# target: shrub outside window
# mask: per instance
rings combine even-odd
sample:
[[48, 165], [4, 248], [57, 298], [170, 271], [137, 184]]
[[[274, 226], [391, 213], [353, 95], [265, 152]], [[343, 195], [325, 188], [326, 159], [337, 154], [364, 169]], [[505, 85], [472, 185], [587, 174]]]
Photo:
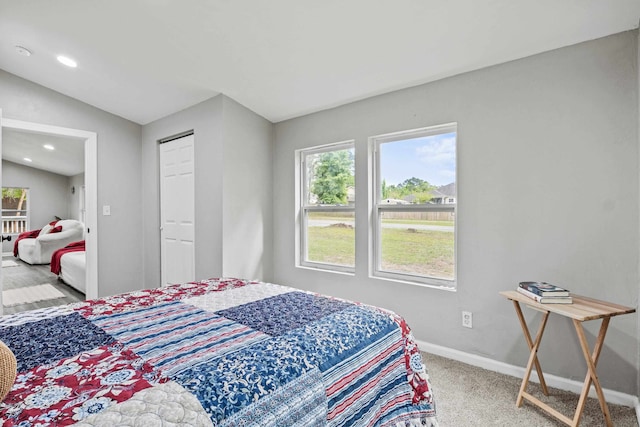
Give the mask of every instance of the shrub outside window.
[[353, 141], [349, 141], [298, 151], [300, 178], [300, 220], [299, 245], [300, 250], [299, 265], [321, 268], [339, 271], [353, 272], [355, 264], [355, 212], [354, 145]]
[[457, 124], [443, 125], [370, 137], [372, 167], [372, 227], [371, 276], [449, 288], [455, 287], [456, 273], [456, 214], [457, 200], [456, 177], [456, 146]]

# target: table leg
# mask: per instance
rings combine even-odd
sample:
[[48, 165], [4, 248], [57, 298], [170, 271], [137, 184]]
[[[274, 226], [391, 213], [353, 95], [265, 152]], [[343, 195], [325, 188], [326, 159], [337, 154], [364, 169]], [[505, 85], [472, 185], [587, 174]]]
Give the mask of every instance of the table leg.
[[573, 426], [578, 426], [581, 415], [584, 407], [592, 381], [596, 391], [599, 402], [605, 421], [607, 427], [612, 427], [613, 425], [608, 407], [606, 403], [601, 385], [597, 376], [596, 367], [603, 345], [604, 340], [610, 319], [610, 317], [603, 318], [599, 333], [592, 354], [590, 354], [589, 347], [581, 322], [577, 320], [573, 320], [574, 325], [577, 332], [581, 347], [587, 366], [587, 372], [578, 404], [573, 421]]
[[516, 402], [517, 407], [521, 406], [523, 399], [533, 366], [535, 366], [544, 395], [548, 395], [548, 391], [540, 365], [537, 357], [537, 353], [549, 315], [549, 311], [544, 311], [542, 320], [537, 333], [535, 341], [532, 341], [530, 333], [518, 301], [513, 301], [527, 344], [530, 350], [530, 354], [525, 373]]

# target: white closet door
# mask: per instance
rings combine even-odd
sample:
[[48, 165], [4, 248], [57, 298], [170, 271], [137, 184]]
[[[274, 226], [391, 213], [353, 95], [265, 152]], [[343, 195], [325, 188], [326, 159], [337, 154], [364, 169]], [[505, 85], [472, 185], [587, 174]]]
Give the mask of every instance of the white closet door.
[[160, 144], [161, 236], [161, 277], [163, 286], [195, 280], [194, 218], [195, 202], [194, 179], [194, 135], [188, 135]]

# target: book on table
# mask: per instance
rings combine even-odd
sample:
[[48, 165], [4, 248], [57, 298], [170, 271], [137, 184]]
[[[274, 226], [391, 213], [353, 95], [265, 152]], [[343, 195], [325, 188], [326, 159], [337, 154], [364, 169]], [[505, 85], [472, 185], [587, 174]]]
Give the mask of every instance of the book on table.
[[517, 287], [517, 291], [523, 295], [536, 301], [540, 303], [547, 304], [545, 303], [554, 304], [569, 304], [573, 303], [572, 296], [541, 296], [525, 289], [521, 287]]
[[520, 282], [518, 287], [543, 297], [548, 296], [553, 296], [557, 297], [564, 296], [571, 296], [568, 290], [552, 284], [545, 282], [537, 282], [527, 281], [525, 282]]

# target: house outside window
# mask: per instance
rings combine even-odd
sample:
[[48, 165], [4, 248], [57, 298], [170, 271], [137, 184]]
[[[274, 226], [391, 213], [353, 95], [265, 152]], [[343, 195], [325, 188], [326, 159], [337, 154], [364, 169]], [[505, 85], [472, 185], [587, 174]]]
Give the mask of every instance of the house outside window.
[[353, 272], [355, 264], [355, 182], [354, 141], [349, 141], [296, 151], [299, 174], [299, 185], [298, 240], [299, 246], [298, 265], [344, 272]]
[[457, 124], [448, 124], [376, 136], [369, 138], [370, 143], [372, 207], [372, 227], [370, 263], [370, 272], [373, 277], [448, 288], [455, 288], [456, 278], [456, 209], [457, 205], [456, 164], [456, 148]]

